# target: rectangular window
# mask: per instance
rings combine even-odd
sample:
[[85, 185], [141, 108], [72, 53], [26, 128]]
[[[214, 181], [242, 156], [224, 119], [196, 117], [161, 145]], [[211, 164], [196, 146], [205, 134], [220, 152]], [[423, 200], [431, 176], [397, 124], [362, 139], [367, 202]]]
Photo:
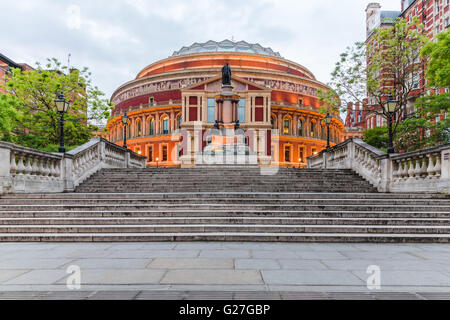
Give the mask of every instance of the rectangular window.
[[168, 160], [168, 156], [167, 147], [165, 144], [163, 147], [162, 145], [162, 161], [165, 162]]
[[300, 147], [299, 150], [299, 161], [300, 163], [304, 163], [305, 162], [304, 153], [304, 147]]
[[413, 89], [417, 89], [419, 88], [420, 78], [419, 74], [414, 74], [413, 79]]
[[285, 162], [291, 162], [290, 157], [290, 146], [285, 146]]
[[208, 98], [207, 100], [208, 104], [207, 109], [207, 119], [208, 123], [214, 123], [215, 121], [215, 99], [211, 98]]
[[238, 109], [238, 119], [240, 123], [245, 123], [245, 99], [241, 99], [239, 100]]
[[147, 158], [148, 160], [146, 161], [150, 162], [153, 162], [153, 148], [154, 147], [150, 146], [148, 148], [148, 154]]
[[298, 99], [298, 105], [299, 107], [303, 106], [303, 100], [302, 99]]

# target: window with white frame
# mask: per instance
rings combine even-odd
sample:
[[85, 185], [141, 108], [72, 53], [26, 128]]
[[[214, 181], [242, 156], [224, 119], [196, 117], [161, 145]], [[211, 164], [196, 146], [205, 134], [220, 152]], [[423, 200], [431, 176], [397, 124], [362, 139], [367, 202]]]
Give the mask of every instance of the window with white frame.
[[420, 78], [419, 74], [414, 74], [413, 77], [413, 89], [418, 89], [420, 84]]

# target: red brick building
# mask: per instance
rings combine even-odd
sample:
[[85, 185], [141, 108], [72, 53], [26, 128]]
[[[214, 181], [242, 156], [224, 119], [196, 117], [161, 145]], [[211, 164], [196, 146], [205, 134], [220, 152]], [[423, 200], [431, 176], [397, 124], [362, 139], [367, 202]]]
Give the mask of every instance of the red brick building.
[[[406, 19], [409, 23], [416, 16], [424, 26], [424, 33], [431, 39], [435, 38], [437, 34], [444, 31], [450, 27], [450, 0], [400, 0], [401, 4], [401, 11], [382, 11], [381, 6], [377, 3], [370, 3], [366, 10], [366, 27], [367, 37], [366, 41], [370, 42], [374, 28], [381, 28], [392, 25], [396, 18], [401, 18]], [[356, 106], [350, 105], [347, 108], [346, 127], [360, 127], [365, 129], [369, 129], [387, 124], [385, 119], [381, 116], [366, 112], [361, 112]], [[404, 113], [401, 116], [403, 120], [412, 115], [417, 111], [415, 105], [416, 99], [425, 93], [426, 89], [426, 84], [425, 73], [426, 67], [424, 67], [418, 75], [413, 79], [414, 83], [414, 88], [409, 97]], [[443, 93], [449, 88], [435, 88], [436, 94]], [[368, 107], [376, 106], [369, 96], [367, 101]], [[445, 115], [440, 116], [436, 121], [443, 119]]]
[[23, 70], [29, 70], [34, 69], [28, 65], [24, 63], [20, 63], [20, 64], [15, 62], [4, 55], [0, 53], [0, 89], [0, 93], [4, 93], [4, 91], [1, 87], [1, 86], [5, 84], [7, 80], [7, 75], [11, 68], [19, 68]]

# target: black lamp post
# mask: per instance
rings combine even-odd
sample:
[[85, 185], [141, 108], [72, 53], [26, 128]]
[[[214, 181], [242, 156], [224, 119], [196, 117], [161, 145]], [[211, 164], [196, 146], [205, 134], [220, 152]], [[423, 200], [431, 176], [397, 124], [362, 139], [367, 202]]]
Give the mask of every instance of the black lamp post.
[[127, 116], [127, 112], [125, 112], [121, 119], [124, 126], [124, 141], [123, 148], [127, 148], [127, 125], [129, 121], [129, 117]]
[[327, 145], [326, 150], [329, 150], [330, 148], [330, 138], [329, 140], [330, 135], [330, 131], [329, 127], [331, 123], [332, 119], [332, 118], [328, 111], [327, 114], [325, 118], [324, 119], [325, 123], [327, 127]]
[[64, 113], [66, 113], [69, 107], [69, 102], [66, 101], [63, 93], [62, 90], [59, 96], [55, 101], [55, 103], [57, 110], [60, 114], [60, 143], [59, 152], [61, 153], [65, 153], [66, 151], [64, 143]]
[[389, 99], [385, 103], [383, 106], [388, 119], [388, 131], [389, 135], [388, 148], [387, 150], [388, 154], [393, 153], [394, 153], [393, 142], [392, 122], [392, 118], [395, 112], [397, 107], [398, 101], [393, 99], [392, 95], [389, 95]]

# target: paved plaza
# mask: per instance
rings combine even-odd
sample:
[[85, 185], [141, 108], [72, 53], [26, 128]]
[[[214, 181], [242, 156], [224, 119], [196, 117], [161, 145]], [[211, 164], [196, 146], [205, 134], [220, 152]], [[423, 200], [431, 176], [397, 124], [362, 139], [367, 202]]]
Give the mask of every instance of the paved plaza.
[[[95, 294], [108, 292], [113, 296], [119, 292], [122, 298], [133, 298], [141, 291], [145, 291], [148, 298], [163, 297], [176, 292], [216, 292], [221, 298], [220, 292], [248, 292], [261, 294], [265, 297], [270, 294], [279, 296], [280, 292], [299, 293], [310, 293], [317, 297], [324, 293], [363, 293], [368, 296], [379, 292], [412, 294], [421, 293], [439, 294], [450, 297], [450, 273], [450, 244], [379, 244], [287, 243], [168, 242], [164, 243], [0, 243], [0, 298], [14, 296], [18, 291], [30, 297], [37, 292], [56, 292], [61, 298], [66, 295], [83, 297], [88, 292]], [[378, 266], [380, 270], [381, 289], [368, 290], [367, 283], [369, 266]], [[80, 269], [81, 286], [79, 290], [70, 290], [67, 286], [68, 269], [75, 267]]]

